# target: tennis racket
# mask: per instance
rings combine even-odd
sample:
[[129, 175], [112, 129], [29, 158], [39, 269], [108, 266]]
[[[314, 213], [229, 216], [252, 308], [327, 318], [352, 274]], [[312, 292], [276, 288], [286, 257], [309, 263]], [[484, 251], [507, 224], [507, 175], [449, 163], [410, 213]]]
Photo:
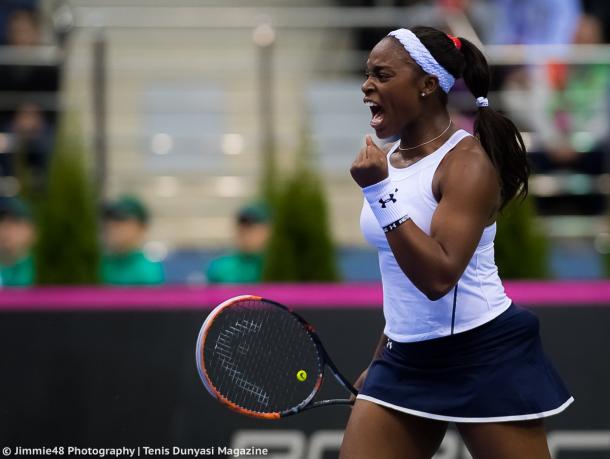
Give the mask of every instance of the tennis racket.
[[257, 418], [276, 419], [292, 415], [316, 407], [334, 405], [350, 405], [354, 402], [346, 398], [312, 401], [321, 388], [325, 367], [329, 368], [339, 383], [355, 396], [357, 391], [338, 370], [328, 355], [314, 329], [303, 318], [279, 303], [256, 296], [242, 295], [230, 299], [217, 306], [209, 315], [201, 327], [196, 346], [196, 359], [198, 371], [205, 388], [217, 400], [237, 412]]

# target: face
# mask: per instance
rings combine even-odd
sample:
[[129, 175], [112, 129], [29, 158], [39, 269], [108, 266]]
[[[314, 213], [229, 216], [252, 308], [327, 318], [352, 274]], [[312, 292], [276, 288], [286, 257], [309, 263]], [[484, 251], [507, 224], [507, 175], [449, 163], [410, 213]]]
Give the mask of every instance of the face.
[[40, 40], [38, 28], [30, 13], [18, 11], [11, 16], [8, 27], [8, 40], [11, 45], [16, 46], [34, 46], [38, 44]]
[[124, 220], [106, 220], [104, 224], [104, 242], [106, 247], [109, 252], [118, 254], [127, 253], [140, 248], [145, 236], [146, 227], [136, 219], [131, 218]]
[[22, 219], [10, 218], [4, 218], [0, 220], [0, 258], [9, 261], [15, 261], [28, 253], [35, 241], [35, 234], [34, 227], [30, 221]]
[[573, 42], [576, 44], [598, 44], [603, 42], [603, 30], [602, 25], [596, 17], [584, 14], [580, 17], [574, 36]]
[[251, 223], [247, 224], [237, 224], [236, 245], [238, 250], [244, 253], [259, 253], [264, 250], [268, 240], [270, 232], [270, 225], [266, 223]]
[[33, 104], [24, 104], [18, 108], [14, 118], [12, 128], [18, 134], [25, 137], [31, 136], [35, 136], [43, 130], [44, 126], [44, 119], [41, 111], [39, 107]]
[[406, 125], [419, 116], [421, 105], [419, 95], [426, 86], [425, 80], [427, 76], [397, 41], [390, 37], [386, 37], [377, 44], [371, 52], [367, 61], [366, 79], [362, 86], [362, 90], [365, 96], [363, 101], [371, 108], [372, 118], [370, 125], [376, 132], [377, 137], [384, 138], [400, 135]]

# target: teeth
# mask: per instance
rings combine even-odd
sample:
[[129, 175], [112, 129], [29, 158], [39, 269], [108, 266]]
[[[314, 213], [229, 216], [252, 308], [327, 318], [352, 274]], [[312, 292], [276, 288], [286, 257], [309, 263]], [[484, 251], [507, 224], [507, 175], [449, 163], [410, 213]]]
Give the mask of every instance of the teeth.
[[365, 101], [365, 105], [366, 105], [370, 107], [378, 107], [378, 104], [376, 104], [373, 102], [369, 101]]

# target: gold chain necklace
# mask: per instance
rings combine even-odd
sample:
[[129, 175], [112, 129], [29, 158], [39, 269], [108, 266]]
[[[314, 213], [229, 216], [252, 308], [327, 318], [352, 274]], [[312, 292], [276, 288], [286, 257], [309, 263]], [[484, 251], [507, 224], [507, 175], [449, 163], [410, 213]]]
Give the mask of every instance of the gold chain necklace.
[[413, 147], [401, 147], [399, 144], [398, 149], [401, 151], [406, 151], [415, 149], [432, 142], [443, 136], [448, 130], [451, 126], [452, 122], [451, 118], [450, 118], [448, 126], [437, 136], [432, 139], [422, 143]]

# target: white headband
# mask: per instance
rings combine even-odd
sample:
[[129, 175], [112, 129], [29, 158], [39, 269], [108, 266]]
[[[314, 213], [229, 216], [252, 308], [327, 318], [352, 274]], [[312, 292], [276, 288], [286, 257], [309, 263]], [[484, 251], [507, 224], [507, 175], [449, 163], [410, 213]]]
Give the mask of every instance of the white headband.
[[417, 37], [414, 33], [407, 29], [402, 28], [393, 31], [388, 34], [399, 41], [417, 64], [427, 73], [436, 76], [442, 89], [448, 94], [455, 81], [455, 79], [445, 68], [441, 66]]

